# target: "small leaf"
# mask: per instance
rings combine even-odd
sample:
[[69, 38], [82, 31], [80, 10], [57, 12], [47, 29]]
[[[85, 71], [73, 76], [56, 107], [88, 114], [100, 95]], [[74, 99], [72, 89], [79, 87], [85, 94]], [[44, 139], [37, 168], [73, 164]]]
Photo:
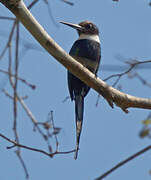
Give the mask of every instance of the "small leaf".
[[148, 129], [142, 129], [144, 130], [140, 131], [139, 136], [142, 138], [144, 138], [149, 135], [150, 131], [150, 129], [146, 128]]
[[145, 120], [144, 120], [141, 122], [145, 125], [150, 125], [151, 123], [151, 119], [147, 119]]

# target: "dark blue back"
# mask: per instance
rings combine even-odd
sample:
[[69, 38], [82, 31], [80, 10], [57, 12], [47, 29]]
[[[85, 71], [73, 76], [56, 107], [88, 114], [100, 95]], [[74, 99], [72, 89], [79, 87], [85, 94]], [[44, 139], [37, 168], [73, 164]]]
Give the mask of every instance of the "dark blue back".
[[[80, 39], [82, 40], [77, 40], [73, 45], [71, 49], [69, 54], [72, 56], [83, 57], [85, 58], [85, 62], [87, 58], [88, 59], [90, 63], [92, 60], [92, 64], [94, 62], [97, 62], [97, 69], [93, 70], [91, 68], [91, 70], [95, 75], [97, 72], [99, 67], [101, 55], [101, 50], [100, 45], [99, 43], [92, 40], [84, 39]], [[73, 74], [68, 71], [68, 86], [70, 94], [72, 100], [75, 99], [75, 96], [80, 95], [82, 95], [84, 97], [86, 96], [90, 89], [88, 86], [79, 79], [73, 75]]]

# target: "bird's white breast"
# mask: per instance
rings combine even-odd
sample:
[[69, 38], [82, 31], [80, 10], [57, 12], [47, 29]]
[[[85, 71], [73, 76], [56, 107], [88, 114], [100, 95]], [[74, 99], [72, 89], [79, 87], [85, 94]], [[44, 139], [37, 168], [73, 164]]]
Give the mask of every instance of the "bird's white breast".
[[84, 34], [80, 34], [79, 38], [78, 39], [78, 40], [85, 39], [92, 40], [97, 42], [100, 43], [100, 40], [98, 35]]

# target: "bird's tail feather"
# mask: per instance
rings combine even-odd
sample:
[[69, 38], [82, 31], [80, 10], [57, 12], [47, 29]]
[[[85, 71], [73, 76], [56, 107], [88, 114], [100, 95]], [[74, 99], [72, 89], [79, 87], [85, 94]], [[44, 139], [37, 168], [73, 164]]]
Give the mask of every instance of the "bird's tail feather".
[[76, 146], [74, 158], [77, 159], [79, 147], [80, 138], [82, 127], [83, 120], [84, 104], [84, 97], [80, 95], [78, 96], [76, 96], [75, 99], [75, 108], [76, 124]]

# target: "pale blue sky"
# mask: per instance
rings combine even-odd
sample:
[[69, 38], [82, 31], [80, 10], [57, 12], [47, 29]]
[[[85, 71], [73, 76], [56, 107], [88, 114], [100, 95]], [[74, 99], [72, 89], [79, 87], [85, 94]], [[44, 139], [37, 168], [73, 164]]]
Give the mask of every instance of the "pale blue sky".
[[[51, 179], [56, 180], [60, 179], [67, 180], [93, 180], [122, 160], [150, 144], [150, 140], [146, 139], [140, 139], [138, 134], [142, 126], [141, 122], [147, 115], [150, 111], [137, 109], [129, 109], [129, 114], [126, 114], [116, 107], [112, 110], [103, 98], [100, 99], [99, 105], [96, 109], [95, 105], [97, 98], [97, 93], [93, 90], [91, 90], [85, 101], [85, 109], [83, 129], [81, 137], [80, 148], [78, 160], [74, 161], [73, 154], [61, 155], [57, 155], [52, 159], [41, 154], [25, 150], [22, 150], [22, 154], [29, 172], [30, 179], [35, 180], [43, 179], [47, 180]], [[75, 6], [69, 6], [62, 2], [56, 0], [50, 2], [53, 16], [57, 23], [60, 21], [65, 21], [74, 23], [78, 23], [84, 20], [89, 20], [94, 22], [99, 27], [100, 31], [102, 54], [101, 65], [111, 64], [122, 65], [123, 63], [116, 59], [116, 55], [121, 55], [126, 59], [135, 58], [142, 60], [148, 60], [151, 56], [151, 26], [150, 22], [151, 12], [151, 8], [147, 1], [135, 0], [120, 1], [117, 3], [110, 0], [92, 1], [73, 1]], [[62, 127], [62, 131], [59, 135], [59, 151], [66, 151], [74, 149], [75, 145], [75, 131], [74, 104], [69, 100], [63, 104], [62, 101], [68, 94], [66, 75], [66, 69], [44, 50], [38, 44], [27, 31], [22, 25], [21, 30], [22, 42], [27, 41], [34, 44], [39, 49], [35, 50], [30, 49], [24, 54], [21, 48], [19, 75], [37, 86], [36, 90], [33, 91], [24, 85], [20, 83], [19, 90], [21, 96], [27, 95], [30, 97], [25, 101], [33, 113], [39, 121], [45, 121], [50, 110], [54, 110], [54, 118], [56, 126]], [[40, 1], [31, 11], [39, 22], [54, 39], [60, 45], [68, 52], [78, 36], [75, 30], [60, 24], [58, 29], [53, 23], [48, 14], [47, 7], [43, 1]], [[151, 152], [147, 153], [132, 161], [108, 176], [107, 180], [127, 179], [148, 180], [151, 178], [149, 174], [151, 157], [150, 159]], [[23, 170], [13, 150], [7, 150], [4, 148], [10, 144], [2, 139], [0, 148], [1, 154], [1, 161], [0, 166], [1, 168], [0, 179], [7, 180], [14, 179], [16, 180], [25, 179]], [[33, 132], [33, 127], [30, 120], [19, 105], [18, 126], [20, 137], [20, 142], [23, 144], [47, 150], [46, 146], [42, 139], [38, 134]], [[13, 139], [12, 125], [13, 123], [12, 106], [12, 101], [5, 97], [3, 93], [0, 93], [1, 109], [1, 132]], [[150, 89], [142, 85], [138, 79], [127, 79], [127, 77], [123, 77], [120, 82], [124, 92], [134, 95], [144, 97], [150, 97]], [[2, 49], [10, 31], [11, 23], [0, 19], [0, 49]], [[5, 77], [0, 74], [1, 83], [1, 87], [5, 87], [10, 93], [12, 93]], [[9, 11], [0, 4], [0, 16], [13, 16]], [[98, 74], [102, 79], [116, 72], [101, 71], [101, 66]], [[140, 74], [150, 81], [150, 70], [140, 70]], [[4, 60], [0, 62], [1, 68], [6, 69], [8, 57], [6, 53]]]

